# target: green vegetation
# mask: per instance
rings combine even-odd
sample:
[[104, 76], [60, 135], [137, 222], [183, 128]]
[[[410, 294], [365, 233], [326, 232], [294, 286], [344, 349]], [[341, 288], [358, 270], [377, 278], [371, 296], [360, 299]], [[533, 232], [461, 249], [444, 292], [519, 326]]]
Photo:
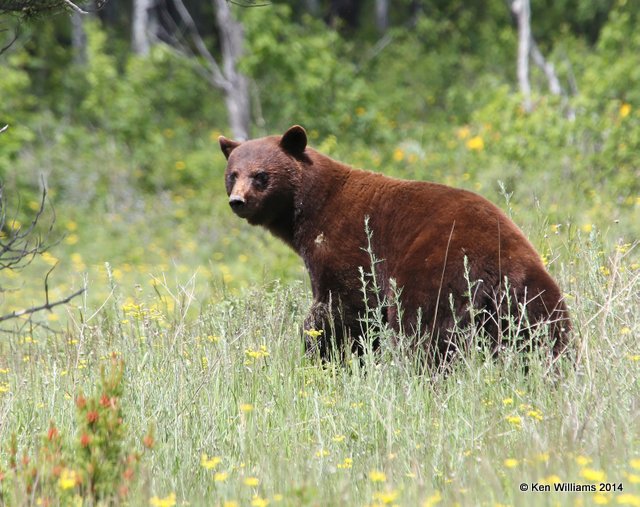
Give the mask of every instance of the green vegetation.
[[[300, 325], [311, 301], [305, 272], [298, 258], [277, 240], [235, 218], [228, 209], [222, 176], [225, 162], [217, 146], [218, 134], [230, 135], [223, 95], [200, 76], [196, 60], [158, 43], [146, 57], [130, 54], [124, 13], [85, 22], [86, 53], [80, 60], [69, 45], [70, 23], [65, 16], [35, 21], [0, 59], [0, 130], [0, 175], [7, 212], [2, 238], [29, 224], [40, 205], [40, 178], [47, 183], [49, 204], [40, 223], [43, 233], [53, 223], [49, 250], [20, 272], [0, 268], [0, 315], [44, 302], [44, 274], [57, 264], [47, 280], [51, 302], [86, 286], [87, 291], [68, 305], [21, 320], [3, 321], [0, 336], [0, 505], [98, 505], [127, 501], [133, 505], [493, 505], [640, 505], [640, 253], [640, 126], [639, 7], [631, 1], [536, 2], [532, 7], [534, 34], [568, 92], [567, 96], [547, 96], [544, 74], [532, 68], [533, 111], [525, 114], [515, 80], [516, 32], [504, 3], [496, 0], [475, 8], [460, 2], [433, 2], [417, 13], [403, 2], [381, 40], [363, 7], [359, 27], [331, 27], [292, 2], [232, 11], [245, 26], [245, 55], [238, 65], [252, 82], [252, 136], [280, 133], [295, 122], [307, 127], [313, 147], [353, 165], [400, 177], [436, 181], [477, 191], [506, 209], [534, 243], [567, 296], [580, 352], [577, 366], [560, 365], [560, 379], [549, 378], [543, 361], [532, 359], [525, 377], [520, 358], [508, 351], [495, 362], [473, 352], [447, 375], [423, 373], [385, 342], [380, 356], [325, 367], [303, 357]], [[91, 448], [82, 444], [88, 416], [78, 404], [83, 388], [98, 410], [117, 406], [117, 422], [94, 452], [109, 456], [98, 478], [90, 479]], [[520, 483], [622, 484], [625, 490], [563, 493], [519, 492]], [[215, 32], [203, 35], [217, 49]], [[100, 405], [103, 393], [118, 403]]]

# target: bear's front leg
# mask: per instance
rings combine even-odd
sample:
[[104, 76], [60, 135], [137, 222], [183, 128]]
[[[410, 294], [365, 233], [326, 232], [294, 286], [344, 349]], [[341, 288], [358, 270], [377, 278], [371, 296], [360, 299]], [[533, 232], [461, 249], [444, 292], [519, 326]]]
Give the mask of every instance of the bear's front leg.
[[305, 344], [305, 352], [308, 357], [313, 357], [318, 356], [323, 360], [328, 362], [332, 345], [335, 341], [334, 331], [335, 325], [330, 305], [326, 303], [315, 301], [311, 307], [303, 324]]
[[357, 339], [362, 333], [359, 316], [363, 313], [360, 308], [354, 308], [339, 302], [331, 302], [315, 301], [312, 306], [304, 322], [305, 349], [307, 356], [314, 356], [319, 355], [322, 360], [327, 361], [331, 360], [334, 353], [342, 360], [347, 359], [349, 352], [359, 355], [363, 352]]

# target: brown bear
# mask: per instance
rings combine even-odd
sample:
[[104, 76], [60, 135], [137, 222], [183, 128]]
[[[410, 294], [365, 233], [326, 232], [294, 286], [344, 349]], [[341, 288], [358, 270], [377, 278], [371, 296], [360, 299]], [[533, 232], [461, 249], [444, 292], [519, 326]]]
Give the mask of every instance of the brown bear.
[[[517, 226], [496, 206], [477, 194], [435, 183], [403, 180], [349, 167], [308, 147], [305, 129], [294, 125], [283, 135], [238, 142], [220, 136], [219, 143], [228, 162], [225, 174], [226, 189], [233, 212], [253, 225], [261, 225], [292, 247], [302, 258], [309, 273], [314, 302], [305, 322], [307, 332], [306, 347], [308, 352], [318, 351], [322, 359], [329, 359], [335, 347], [362, 352], [363, 314], [376, 303], [383, 307], [383, 320], [395, 337], [408, 336], [417, 350], [426, 351], [430, 362], [438, 364], [469, 345], [470, 336], [488, 335], [490, 348], [495, 352], [511, 341], [527, 347], [543, 345], [556, 356], [566, 349], [571, 325], [560, 289], [545, 269], [539, 255]], [[369, 283], [365, 291], [362, 272], [375, 275], [376, 283]], [[469, 328], [485, 333], [469, 333]]]

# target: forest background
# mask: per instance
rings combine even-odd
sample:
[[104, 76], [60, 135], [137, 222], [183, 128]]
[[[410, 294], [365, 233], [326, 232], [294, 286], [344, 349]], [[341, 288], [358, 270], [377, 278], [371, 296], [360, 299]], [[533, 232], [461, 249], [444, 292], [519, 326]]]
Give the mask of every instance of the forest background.
[[[581, 502], [638, 504], [639, 358], [640, 117], [640, 3], [624, 0], [503, 1], [357, 0], [267, 2], [110, 0], [103, 4], [81, 4], [62, 13], [9, 12], [12, 2], [0, 2], [0, 30], [0, 178], [3, 200], [2, 241], [17, 235], [38, 217], [34, 232], [48, 245], [21, 271], [0, 265], [0, 317], [86, 290], [67, 305], [6, 321], [0, 337], [0, 501], [30, 502], [18, 492], [31, 480], [32, 500], [57, 497], [59, 502], [106, 498], [126, 482], [135, 498], [170, 503], [216, 498], [215, 502], [307, 504], [453, 502], [472, 505], [483, 474], [492, 476], [481, 500], [489, 504], [534, 502], [516, 493], [518, 477], [625, 481], [625, 492], [605, 491]], [[370, 376], [298, 365], [301, 341], [293, 337], [309, 302], [308, 280], [298, 257], [275, 239], [235, 218], [228, 209], [223, 182], [225, 162], [216, 142], [219, 135], [242, 138], [282, 133], [292, 124], [304, 125], [315, 148], [349, 164], [398, 177], [434, 181], [474, 190], [498, 204], [523, 228], [566, 293], [582, 343], [587, 379], [575, 376], [564, 394], [580, 399], [575, 407], [543, 383], [528, 384], [515, 367], [501, 383], [497, 364], [483, 362], [433, 384], [416, 384], [418, 376], [387, 369]], [[148, 439], [139, 479], [125, 481], [127, 434], [113, 454], [113, 470], [96, 478], [82, 459], [82, 416], [73, 416], [81, 385], [114, 392], [132, 432]], [[459, 427], [450, 449], [443, 449], [443, 423], [457, 428], [467, 398], [486, 431]], [[286, 420], [301, 433], [281, 440], [285, 456], [305, 472], [298, 482], [288, 476], [273, 430]], [[99, 371], [113, 356], [127, 359], [123, 377]], [[411, 436], [397, 426], [408, 415], [388, 407], [415, 405]], [[252, 427], [255, 407], [265, 408], [270, 428]], [[281, 391], [264, 392], [285, 370], [291, 372]], [[37, 467], [12, 465], [24, 451]], [[323, 425], [340, 419], [353, 430], [327, 429]], [[297, 405], [280, 408], [292, 385]], [[46, 451], [60, 431], [71, 440]], [[177, 380], [155, 385], [166, 367]], [[490, 428], [496, 417], [506, 425], [497, 436]], [[389, 374], [398, 390], [379, 390]], [[194, 421], [225, 407], [210, 423]], [[186, 404], [200, 403], [184, 423]], [[579, 500], [567, 496], [546, 499], [573, 504]], [[462, 378], [468, 391], [450, 391]], [[444, 411], [452, 395], [461, 406]], [[549, 448], [565, 449], [565, 454], [549, 457]], [[477, 394], [485, 383], [495, 387], [486, 395]], [[47, 451], [60, 466], [47, 468]], [[622, 389], [616, 411], [608, 406]], [[364, 394], [382, 397], [376, 407]], [[245, 438], [261, 440], [249, 450]], [[123, 382], [132, 394], [116, 391]]]

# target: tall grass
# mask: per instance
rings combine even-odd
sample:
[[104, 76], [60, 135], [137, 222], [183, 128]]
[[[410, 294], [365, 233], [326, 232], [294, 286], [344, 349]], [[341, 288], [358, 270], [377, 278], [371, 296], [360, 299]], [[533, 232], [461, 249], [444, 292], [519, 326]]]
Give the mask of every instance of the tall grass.
[[[299, 284], [269, 283], [232, 294], [221, 284], [208, 299], [198, 299], [198, 276], [180, 285], [158, 279], [154, 290], [138, 289], [129, 295], [112, 279], [112, 292], [100, 310], [84, 306], [69, 310], [66, 331], [55, 335], [42, 328], [3, 335], [0, 345], [0, 429], [3, 502], [24, 505], [37, 503], [36, 497], [21, 496], [12, 489], [7, 447], [11, 434], [17, 435], [18, 454], [33, 452], [53, 420], [61, 434], [76, 438], [75, 400], [81, 390], [100, 384], [100, 370], [114, 355], [125, 360], [123, 415], [131, 447], [139, 446], [151, 423], [156, 428], [154, 449], [142, 459], [142, 474], [129, 501], [141, 505], [217, 505], [452, 505], [637, 505], [640, 501], [640, 316], [638, 312], [640, 273], [632, 244], [605, 248], [593, 234], [590, 238], [571, 237], [566, 246], [573, 251], [571, 264], [552, 266], [567, 294], [579, 352], [577, 365], [562, 364], [559, 376], [545, 375], [545, 361], [530, 361], [526, 373], [518, 356], [508, 351], [495, 361], [472, 351], [445, 375], [423, 374], [398, 355], [365, 354], [364, 359], [325, 365], [304, 357], [300, 326], [310, 302], [308, 292]], [[561, 483], [595, 484], [596, 492], [531, 492], [533, 485]], [[616, 485], [617, 491], [599, 491], [600, 483]], [[519, 491], [523, 482], [531, 491]]]

